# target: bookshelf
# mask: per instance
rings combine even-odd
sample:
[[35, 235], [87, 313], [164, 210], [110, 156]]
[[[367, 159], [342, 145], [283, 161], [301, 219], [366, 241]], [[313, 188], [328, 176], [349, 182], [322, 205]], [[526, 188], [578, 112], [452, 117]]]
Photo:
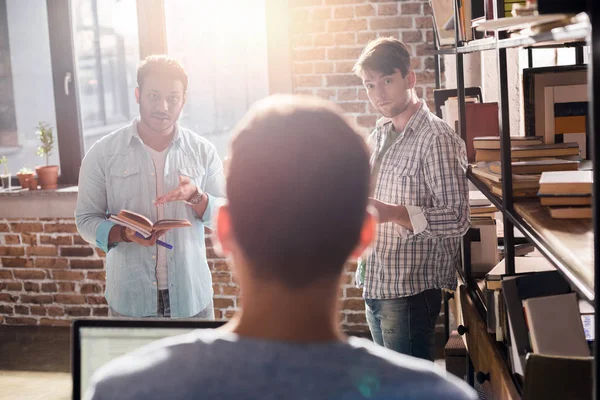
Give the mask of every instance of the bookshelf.
[[[588, 92], [589, 96], [588, 127], [592, 139], [588, 146], [593, 161], [600, 155], [599, 143], [600, 127], [594, 120], [594, 116], [600, 115], [600, 100], [596, 101], [594, 93], [600, 93], [600, 48], [592, 45], [600, 42], [600, 3], [590, 0], [587, 13], [591, 23], [578, 23], [531, 36], [508, 37], [504, 32], [496, 31], [494, 37], [475, 40], [468, 42], [460, 42], [456, 31], [454, 47], [437, 48], [435, 63], [437, 69], [436, 84], [440, 88], [439, 68], [441, 55], [454, 55], [456, 59], [456, 76], [458, 105], [458, 126], [461, 137], [466, 140], [465, 114], [465, 84], [463, 62], [463, 54], [487, 51], [495, 51], [499, 75], [499, 115], [502, 173], [502, 198], [491, 193], [490, 189], [469, 170], [466, 177], [501, 211], [504, 225], [504, 238], [506, 270], [508, 275], [514, 275], [515, 240], [514, 228], [518, 229], [556, 268], [571, 285], [581, 298], [590, 301], [598, 311], [596, 289], [600, 287], [600, 235], [595, 235], [599, 228], [600, 220], [598, 204], [593, 200], [593, 220], [553, 220], [537, 201], [514, 200], [513, 191], [510, 140], [510, 114], [519, 111], [510, 109], [508, 92], [507, 57], [506, 51], [510, 48], [524, 48], [528, 49], [530, 66], [532, 62], [532, 52], [539, 48], [571, 47], [576, 49], [576, 64], [583, 64], [583, 46], [590, 45], [590, 57], [588, 67]], [[474, 376], [487, 378], [495, 398], [520, 398], [523, 394], [523, 383], [510, 373], [508, 355], [489, 336], [486, 329], [486, 307], [482, 300], [481, 291], [471, 276], [469, 243], [466, 237], [463, 252], [463, 269], [459, 271], [459, 282], [464, 283], [454, 297], [462, 311], [458, 321], [469, 355], [467, 370], [468, 382], [473, 383]], [[600, 367], [598, 363], [599, 347], [595, 346], [593, 351], [594, 365], [593, 379], [594, 399], [600, 399]], [[596, 183], [600, 181], [598, 170], [592, 161], [594, 179], [593, 192], [594, 200], [599, 194]], [[595, 319], [595, 332], [600, 332], [600, 317]], [[498, 11], [503, 13], [502, 2], [498, 1]], [[459, 13], [455, 4], [455, 16]]]

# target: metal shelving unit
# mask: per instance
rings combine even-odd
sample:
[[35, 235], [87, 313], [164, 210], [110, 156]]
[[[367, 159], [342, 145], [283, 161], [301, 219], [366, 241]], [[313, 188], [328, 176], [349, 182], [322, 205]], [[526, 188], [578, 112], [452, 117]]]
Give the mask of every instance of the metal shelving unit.
[[[506, 49], [519, 47], [528, 49], [530, 68], [532, 63], [532, 52], [539, 48], [547, 48], [572, 47], [576, 49], [576, 64], [583, 64], [583, 46], [590, 45], [591, 56], [588, 66], [589, 109], [588, 118], [591, 141], [588, 146], [592, 160], [594, 180], [593, 191], [594, 200], [600, 193], [596, 183], [600, 181], [600, 177], [594, 161], [600, 154], [599, 144], [600, 124], [595, 123], [595, 116], [600, 114], [600, 101], [595, 101], [594, 93], [600, 93], [600, 78], [600, 74], [600, 1], [594, 0], [588, 2], [589, 6], [588, 12], [590, 24], [580, 23], [528, 37], [518, 37], [508, 38], [504, 32], [496, 31], [494, 37], [476, 40], [466, 43], [459, 42], [458, 32], [455, 33], [456, 46], [452, 48], [442, 48], [437, 50], [436, 55], [437, 78], [436, 83], [439, 89], [439, 56], [444, 55], [454, 55], [456, 59], [456, 74], [458, 105], [458, 127], [462, 138], [466, 141], [465, 117], [465, 91], [463, 61], [464, 54], [486, 51], [496, 51], [499, 75], [499, 116], [502, 174], [502, 198], [491, 193], [490, 189], [469, 170], [467, 174], [469, 180], [502, 212], [504, 225], [505, 262], [507, 275], [514, 275], [515, 238], [514, 233], [515, 227], [553, 264], [566, 280], [570, 282], [581, 297], [593, 303], [598, 311], [598, 298], [594, 289], [600, 287], [600, 237], [594, 233], [600, 229], [600, 215], [597, 201], [593, 201], [593, 218], [587, 227], [593, 234], [593, 258], [582, 263], [587, 273], [583, 275], [573, 267], [572, 259], [567, 259], [564, 252], [558, 250], [544, 231], [536, 228], [532, 220], [519, 211], [520, 205], [516, 208], [513, 196], [510, 139], [510, 114], [508, 92], [507, 61]], [[470, 271], [470, 259], [469, 252], [465, 250], [464, 271], [459, 272], [462, 280], [466, 282], [469, 294], [484, 320], [485, 305], [477, 305], [481, 300], [476, 292]], [[597, 387], [600, 380], [600, 366], [598, 366], [599, 346], [594, 347], [594, 399], [600, 399], [600, 392]], [[600, 318], [595, 317], [595, 332], [600, 332]], [[503, 13], [503, 3], [498, 1], [498, 14]], [[458, 11], [455, 4], [455, 16]]]

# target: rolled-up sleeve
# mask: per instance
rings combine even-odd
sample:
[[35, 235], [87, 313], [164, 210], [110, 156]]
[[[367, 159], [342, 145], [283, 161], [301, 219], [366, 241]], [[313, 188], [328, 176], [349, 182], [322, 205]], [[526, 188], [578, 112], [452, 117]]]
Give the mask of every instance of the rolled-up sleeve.
[[200, 218], [203, 224], [209, 228], [214, 229], [214, 216], [216, 211], [225, 201], [225, 180], [223, 166], [221, 161], [215, 149], [211, 148], [208, 164], [207, 178], [204, 190], [208, 198], [208, 203], [203, 215]]

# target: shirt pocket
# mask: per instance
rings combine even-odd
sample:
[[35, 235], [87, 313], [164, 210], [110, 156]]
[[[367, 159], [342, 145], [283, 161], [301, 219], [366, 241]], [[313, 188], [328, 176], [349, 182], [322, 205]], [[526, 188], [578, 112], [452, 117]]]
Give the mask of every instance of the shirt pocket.
[[194, 184], [202, 191], [206, 190], [205, 189], [206, 181], [206, 173], [204, 168], [200, 166], [201, 167], [185, 167], [179, 168], [179, 173], [181, 176], [185, 176], [189, 177]]
[[421, 176], [422, 173], [420, 163], [416, 161], [407, 160], [403, 159], [394, 165], [393, 175], [394, 177], [394, 190], [393, 191], [397, 197], [394, 201], [395, 204], [420, 206], [421, 204], [420, 194], [423, 190], [423, 180]]
[[109, 198], [113, 200], [113, 204], [119, 208], [127, 208], [131, 202], [131, 200], [141, 195], [142, 186], [140, 181], [141, 177], [139, 166], [134, 164], [123, 164], [111, 167], [109, 171], [110, 181], [110, 194]]

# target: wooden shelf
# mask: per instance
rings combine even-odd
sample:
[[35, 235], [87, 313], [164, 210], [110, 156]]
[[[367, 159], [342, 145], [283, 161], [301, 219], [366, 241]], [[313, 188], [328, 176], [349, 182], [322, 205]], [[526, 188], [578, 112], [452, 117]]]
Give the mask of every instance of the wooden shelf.
[[514, 37], [505, 39], [497, 40], [494, 38], [489, 38], [479, 39], [464, 43], [462, 46], [454, 47], [441, 48], [436, 52], [442, 55], [446, 54], [467, 53], [471, 53], [505, 48], [526, 47], [569, 47], [585, 45], [588, 37], [591, 31], [590, 25], [585, 23], [579, 23], [564, 27], [556, 28], [549, 32], [546, 32], [531, 36]]
[[583, 297], [590, 301], [594, 300], [593, 228], [591, 220], [556, 220], [551, 218], [545, 208], [541, 206], [537, 200], [521, 201], [515, 198], [514, 211], [510, 212], [504, 209], [501, 198], [491, 193], [490, 189], [476, 176], [469, 169], [467, 173], [468, 178], [514, 225], [528, 240], [532, 242], [545, 257], [552, 263]]

